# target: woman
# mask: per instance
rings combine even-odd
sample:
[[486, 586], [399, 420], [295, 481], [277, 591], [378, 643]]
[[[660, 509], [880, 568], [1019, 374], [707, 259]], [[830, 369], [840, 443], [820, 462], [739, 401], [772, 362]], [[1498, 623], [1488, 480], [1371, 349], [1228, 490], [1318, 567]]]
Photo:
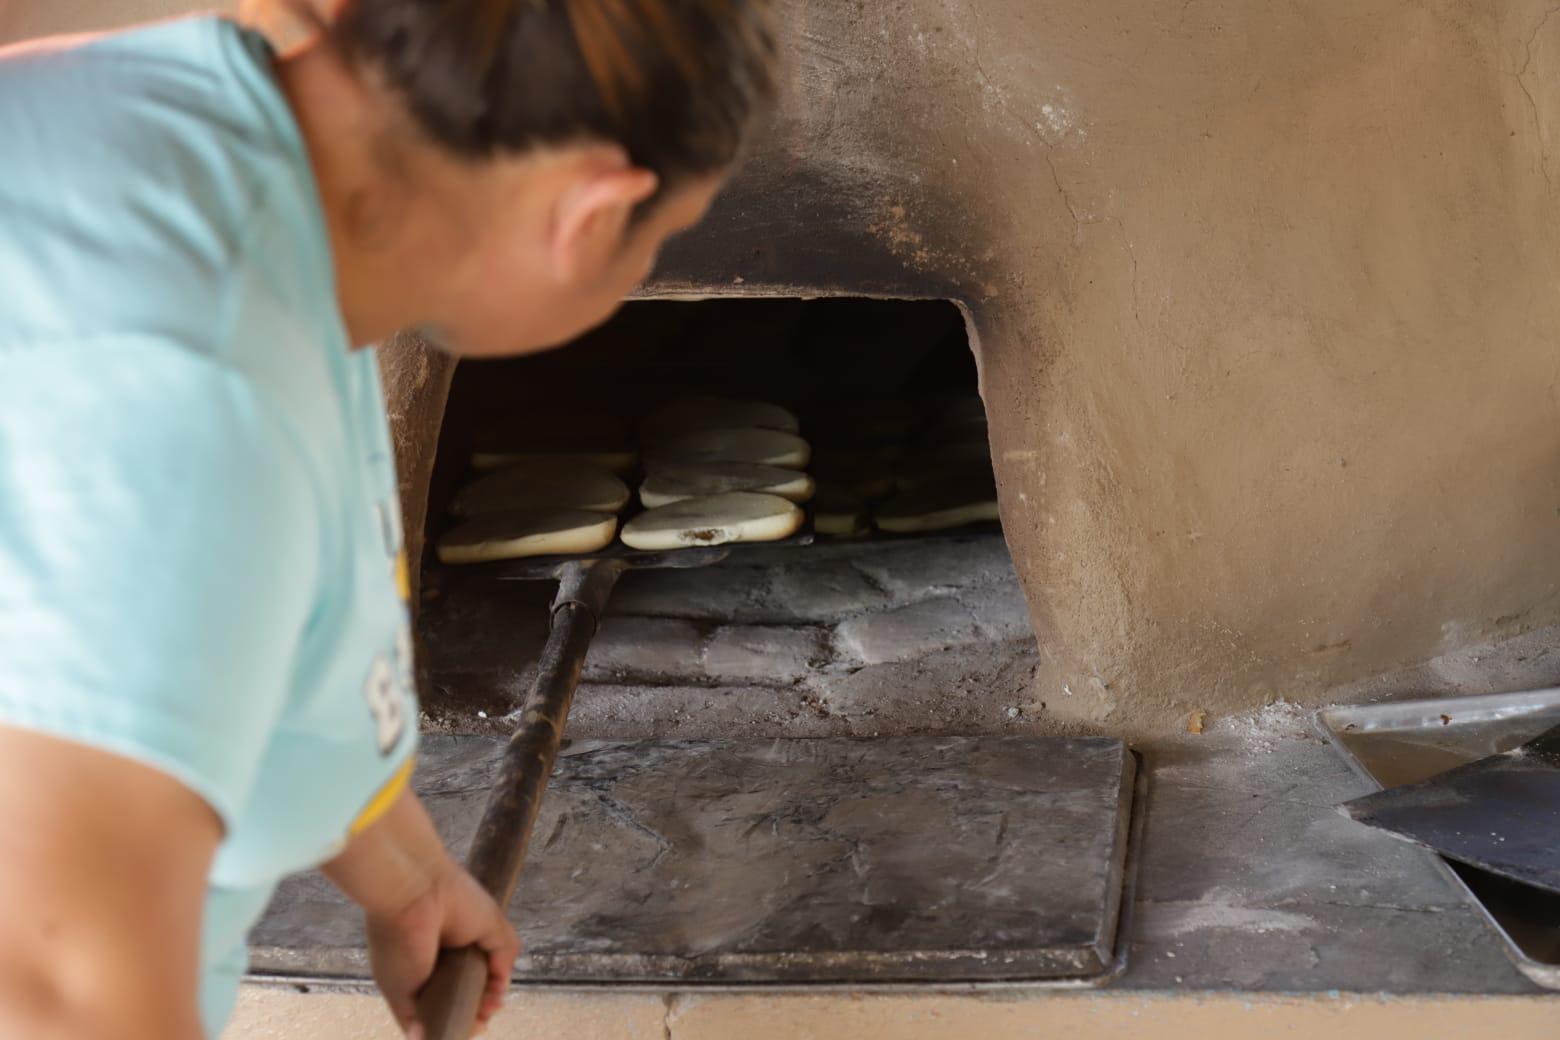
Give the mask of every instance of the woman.
[[414, 325], [462, 357], [520, 354], [558, 344], [604, 319], [650, 268], [661, 242], [703, 215], [771, 82], [772, 43], [760, 4], [731, 0], [353, 0], [328, 6], [308, 43], [279, 53], [259, 34], [218, 18], [199, 18], [7, 51], [0, 62], [0, 561], [0, 1036], [169, 1039], [216, 1035], [230, 1010], [244, 963], [244, 938], [281, 875], [317, 864], [364, 909], [375, 977], [401, 1025], [416, 1032], [414, 998], [440, 947], [479, 943], [491, 960], [484, 1020], [497, 1010], [518, 944], [500, 909], [444, 851], [407, 781], [416, 740], [401, 540], [387, 428], [373, 350], [353, 349]]

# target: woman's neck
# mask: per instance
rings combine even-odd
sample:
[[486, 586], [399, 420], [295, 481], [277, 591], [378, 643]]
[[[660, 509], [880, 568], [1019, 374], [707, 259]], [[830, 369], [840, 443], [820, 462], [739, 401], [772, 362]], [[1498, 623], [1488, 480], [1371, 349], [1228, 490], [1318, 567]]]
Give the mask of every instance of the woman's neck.
[[354, 345], [373, 344], [420, 320], [426, 304], [426, 281], [419, 277], [417, 259], [402, 257], [391, 241], [407, 214], [392, 211], [412, 204], [410, 191], [394, 182], [394, 168], [382, 154], [387, 131], [378, 106], [366, 87], [323, 42], [310, 42], [294, 47], [277, 59], [276, 75], [301, 132], [324, 211], [333, 260], [339, 307]]
[[[458, 156], [424, 134], [391, 91], [369, 71], [355, 67], [317, 28], [313, 36], [279, 55], [276, 64], [277, 79], [299, 127], [324, 211], [333, 257], [338, 304], [354, 344], [376, 343], [409, 326], [449, 327], [469, 319], [473, 306], [501, 312], [513, 306], [515, 291], [532, 293], [555, 282], [551, 249], [559, 206], [593, 182], [581, 176], [580, 167], [598, 158], [599, 147], [531, 149], [520, 155], [471, 159]], [[497, 271], [508, 288], [481, 292]]]

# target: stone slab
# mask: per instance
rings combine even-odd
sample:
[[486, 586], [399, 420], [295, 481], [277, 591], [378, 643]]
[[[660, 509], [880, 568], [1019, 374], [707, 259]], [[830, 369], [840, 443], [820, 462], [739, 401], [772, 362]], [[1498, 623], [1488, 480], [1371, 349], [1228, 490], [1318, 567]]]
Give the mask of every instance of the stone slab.
[[[1098, 975], [1114, 955], [1134, 760], [1119, 741], [1103, 738], [1015, 737], [929, 738], [581, 742], [566, 750], [545, 803], [512, 915], [525, 943], [516, 978], [533, 982], [669, 982], [1011, 980]], [[360, 974], [365, 966], [355, 913], [316, 876], [285, 883], [253, 937], [257, 970]], [[497, 740], [469, 737], [427, 737], [416, 783], [444, 837], [458, 850], [468, 845], [484, 802]]]

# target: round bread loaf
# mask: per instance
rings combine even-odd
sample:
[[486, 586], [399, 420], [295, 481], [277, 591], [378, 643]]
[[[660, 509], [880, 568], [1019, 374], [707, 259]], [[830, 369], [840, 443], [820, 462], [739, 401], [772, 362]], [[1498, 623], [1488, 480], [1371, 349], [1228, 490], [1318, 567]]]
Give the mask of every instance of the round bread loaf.
[[534, 510], [485, 514], [460, 524], [438, 539], [436, 550], [439, 559], [446, 564], [478, 563], [542, 555], [591, 553], [604, 548], [611, 543], [617, 527], [617, 517], [611, 514], [582, 510]]
[[781, 540], [793, 534], [803, 525], [804, 513], [796, 504], [778, 496], [746, 492], [733, 492], [702, 498], [688, 499], [647, 511], [629, 520], [624, 526], [621, 537], [626, 545], [639, 550], [662, 551], [697, 546], [710, 546], [743, 542], [760, 542]]
[[694, 431], [670, 437], [647, 452], [646, 469], [652, 471], [672, 466], [693, 465], [717, 462], [748, 462], [793, 469], [804, 469], [811, 458], [811, 449], [807, 442], [794, 434], [781, 431], [752, 428], [727, 428]]
[[640, 488], [640, 500], [648, 510], [688, 499], [741, 491], [771, 494], [796, 502], [804, 502], [811, 498], [815, 489], [814, 481], [805, 473], [792, 469], [747, 462], [714, 462], [702, 464], [675, 465], [653, 470], [647, 475]]
[[519, 449], [513, 450], [480, 450], [473, 453], [471, 461], [472, 468], [480, 470], [493, 470], [527, 466], [534, 467], [584, 468], [602, 470], [615, 474], [622, 474], [633, 470], [639, 460], [638, 450], [628, 447], [617, 448], [548, 451]]
[[577, 469], [558, 466], [531, 466], [494, 471], [459, 490], [450, 503], [450, 512], [455, 516], [471, 517], [489, 513], [549, 509], [575, 509], [616, 514], [628, 503], [631, 494], [624, 482], [609, 472], [584, 468]]

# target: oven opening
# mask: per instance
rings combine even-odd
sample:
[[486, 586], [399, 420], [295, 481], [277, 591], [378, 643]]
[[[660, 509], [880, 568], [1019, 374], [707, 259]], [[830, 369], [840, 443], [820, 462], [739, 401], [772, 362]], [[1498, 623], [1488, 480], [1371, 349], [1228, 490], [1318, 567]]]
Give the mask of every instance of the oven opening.
[[[1023, 597], [1002, 535], [976, 359], [962, 310], [947, 300], [718, 298], [630, 302], [608, 323], [559, 351], [517, 359], [461, 363], [452, 386], [430, 492], [419, 622], [428, 728], [446, 732], [506, 732], [535, 672], [555, 585], [548, 582], [468, 580], [488, 564], [463, 562], [461, 528], [483, 523], [482, 511], [530, 506], [515, 489], [533, 486], [520, 472], [571, 470], [613, 475], [626, 492], [615, 534], [596, 531], [546, 551], [587, 551], [609, 536], [613, 552], [668, 536], [651, 520], [681, 506], [687, 515], [674, 533], [685, 546], [732, 536], [760, 538], [711, 567], [631, 570], [621, 578], [588, 656], [567, 731], [572, 739], [872, 735], [1032, 731], [1042, 710], [1030, 691], [1038, 655]], [[763, 518], [715, 516], [701, 527], [699, 502], [732, 486]], [[605, 511], [617, 500], [607, 497], [574, 503]], [[570, 490], [589, 499], [598, 486]]]

